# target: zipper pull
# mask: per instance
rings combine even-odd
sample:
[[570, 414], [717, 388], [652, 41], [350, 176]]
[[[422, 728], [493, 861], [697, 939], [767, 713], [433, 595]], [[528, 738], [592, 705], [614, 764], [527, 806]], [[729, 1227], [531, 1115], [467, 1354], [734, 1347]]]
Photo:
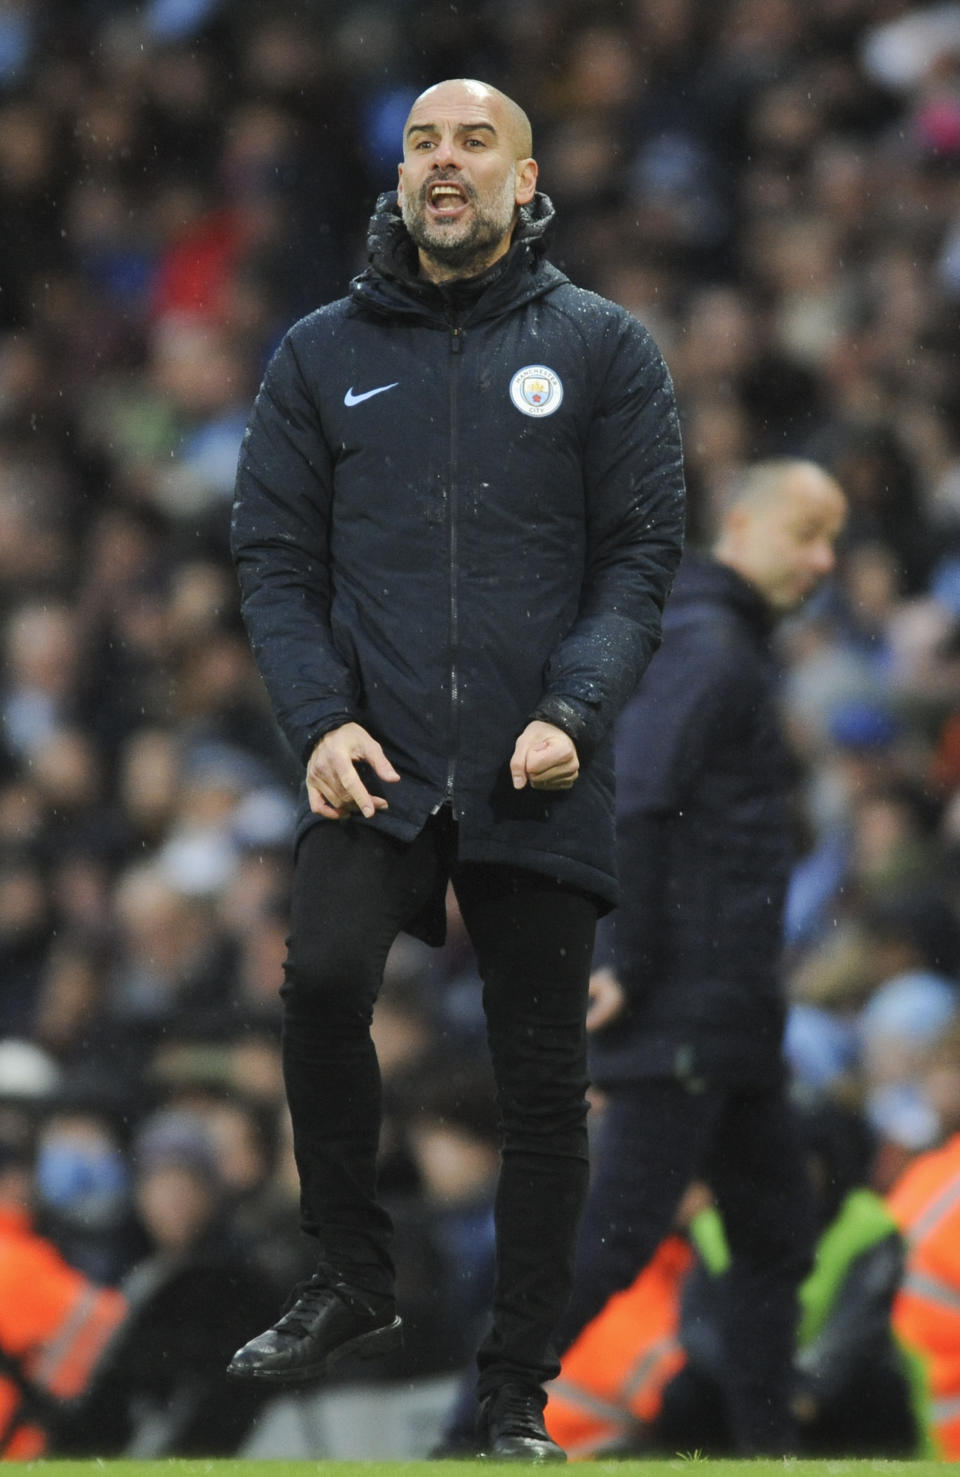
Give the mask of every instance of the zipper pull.
[[459, 325], [451, 328], [452, 345], [451, 346], [454, 353], [462, 353], [464, 335], [463, 330]]

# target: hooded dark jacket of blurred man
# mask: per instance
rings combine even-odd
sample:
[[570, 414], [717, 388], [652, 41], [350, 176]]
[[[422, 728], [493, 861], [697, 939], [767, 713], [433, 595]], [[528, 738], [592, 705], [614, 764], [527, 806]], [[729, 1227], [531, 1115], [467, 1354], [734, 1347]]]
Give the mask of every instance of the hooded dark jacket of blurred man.
[[784, 1014], [779, 971], [784, 897], [791, 863], [788, 756], [779, 730], [771, 638], [776, 617], [794, 609], [834, 566], [834, 545], [844, 523], [846, 501], [834, 480], [813, 463], [786, 459], [751, 467], [731, 494], [710, 556], [686, 555], [664, 621], [664, 643], [617, 726], [618, 838], [624, 898], [602, 947], [610, 967], [597, 970], [591, 985], [592, 1076], [608, 1092], [571, 1302], [560, 1336], [566, 1347], [614, 1293], [630, 1285], [668, 1232], [684, 1191], [693, 1179], [706, 1179], [716, 1197], [731, 1248], [731, 1269], [723, 1287], [726, 1388], [735, 1443], [744, 1454], [790, 1451], [794, 1441], [789, 1405], [797, 1311], [796, 1290], [808, 1266], [812, 1236], [804, 1171], [788, 1097], [782, 1046]]

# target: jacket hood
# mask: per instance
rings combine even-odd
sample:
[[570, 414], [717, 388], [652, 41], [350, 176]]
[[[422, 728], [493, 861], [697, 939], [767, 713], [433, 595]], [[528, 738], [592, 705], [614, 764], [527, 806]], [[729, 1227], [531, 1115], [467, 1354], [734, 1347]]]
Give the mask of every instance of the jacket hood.
[[360, 301], [386, 306], [400, 306], [390, 288], [401, 287], [403, 296], [431, 309], [469, 306], [486, 293], [486, 288], [506, 282], [511, 298], [525, 277], [527, 290], [543, 291], [544, 286], [567, 280], [544, 260], [556, 212], [548, 196], [538, 192], [530, 204], [521, 207], [509, 252], [482, 274], [439, 286], [419, 276], [417, 251], [403, 221], [395, 190], [381, 194], [369, 224], [367, 239], [368, 267], [351, 282], [351, 294]]
[[734, 569], [711, 556], [697, 553], [688, 548], [683, 555], [667, 608], [678, 611], [684, 606], [706, 602], [731, 606], [760, 631], [769, 634], [776, 622], [776, 613], [762, 595]]

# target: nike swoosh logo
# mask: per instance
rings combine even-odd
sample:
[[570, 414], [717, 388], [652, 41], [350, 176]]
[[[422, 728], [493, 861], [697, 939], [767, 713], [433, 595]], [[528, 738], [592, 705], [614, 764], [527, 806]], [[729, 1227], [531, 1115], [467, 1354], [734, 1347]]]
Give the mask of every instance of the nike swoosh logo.
[[355, 395], [352, 387], [346, 392], [343, 404], [348, 407], [354, 406], [377, 395], [396, 387], [400, 382], [393, 383], [375, 388]]

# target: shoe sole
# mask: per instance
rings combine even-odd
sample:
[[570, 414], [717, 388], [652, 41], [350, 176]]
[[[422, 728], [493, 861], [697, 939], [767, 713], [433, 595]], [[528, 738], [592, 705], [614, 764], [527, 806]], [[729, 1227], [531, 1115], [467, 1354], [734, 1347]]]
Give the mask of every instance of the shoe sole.
[[226, 1374], [229, 1379], [280, 1384], [298, 1384], [318, 1378], [338, 1364], [352, 1357], [362, 1360], [377, 1358], [402, 1347], [403, 1341], [401, 1316], [396, 1316], [392, 1323], [356, 1336], [337, 1346], [321, 1359], [310, 1365], [275, 1370], [234, 1368], [232, 1364], [227, 1366]]
[[542, 1447], [538, 1450], [523, 1449], [501, 1450], [480, 1450], [473, 1454], [481, 1461], [496, 1463], [525, 1463], [529, 1465], [551, 1465], [567, 1463], [567, 1454], [560, 1448]]
[[524, 1463], [528, 1465], [553, 1465], [566, 1463], [568, 1459], [562, 1450], [553, 1451], [548, 1448], [537, 1451], [523, 1450], [497, 1451], [493, 1450], [481, 1450], [473, 1454], [478, 1460], [486, 1462], [511, 1464]]

